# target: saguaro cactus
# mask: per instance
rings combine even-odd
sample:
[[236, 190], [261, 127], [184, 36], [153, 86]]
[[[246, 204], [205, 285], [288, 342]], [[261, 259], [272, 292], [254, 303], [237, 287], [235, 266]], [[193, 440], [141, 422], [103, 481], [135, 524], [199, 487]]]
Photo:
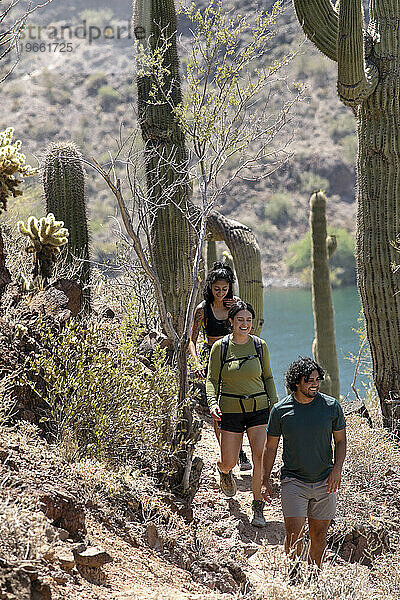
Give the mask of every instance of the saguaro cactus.
[[337, 352], [335, 339], [334, 310], [332, 300], [328, 259], [333, 254], [335, 247], [334, 238], [327, 236], [326, 215], [326, 195], [320, 191], [312, 194], [310, 201], [311, 254], [312, 276], [312, 299], [314, 318], [315, 338], [313, 344], [313, 354], [316, 361], [326, 369], [328, 375], [321, 385], [321, 391], [333, 396], [338, 399], [340, 392]]
[[207, 269], [209, 272], [212, 268], [213, 264], [217, 261], [216, 242], [212, 240], [208, 240], [207, 243]]
[[395, 251], [391, 244], [400, 229], [400, 124], [400, 40], [399, 36], [400, 4], [397, 0], [370, 0], [368, 26], [365, 31], [361, 0], [341, 0], [336, 11], [329, 0], [294, 0], [296, 13], [305, 32], [313, 43], [327, 56], [338, 63], [338, 93], [341, 100], [354, 110], [358, 125], [358, 203], [356, 255], [357, 259], [358, 282], [372, 356], [374, 380], [380, 399], [385, 425], [400, 428], [395, 404], [390, 401], [400, 391], [400, 294], [396, 294], [395, 277], [391, 268]]
[[62, 220], [69, 233], [67, 258], [71, 260], [74, 256], [82, 260], [80, 274], [83, 291], [84, 306], [87, 310], [90, 306], [90, 287], [89, 236], [86, 210], [85, 187], [85, 176], [80, 152], [72, 141], [49, 145], [45, 158], [43, 177], [43, 184], [47, 211], [55, 215], [56, 219]]
[[257, 336], [260, 333], [264, 322], [263, 307], [263, 287], [261, 267], [261, 259], [259, 247], [256, 239], [250, 228], [232, 219], [227, 218], [215, 211], [213, 211], [207, 221], [207, 226], [210, 238], [216, 241], [224, 241], [228, 247], [232, 255], [238, 280], [240, 297], [254, 306], [256, 317], [254, 321], [254, 331]]
[[[147, 69], [139, 69], [138, 83], [138, 111], [143, 140], [145, 145], [148, 204], [153, 207], [151, 234], [152, 257], [162, 288], [166, 305], [178, 334], [182, 334], [192, 282], [192, 265], [195, 257], [196, 241], [195, 232], [188, 219], [191, 192], [187, 174], [188, 159], [184, 136], [174, 114], [174, 109], [182, 99], [176, 43], [176, 14], [173, 0], [135, 0], [134, 5], [134, 31], [139, 44], [139, 50], [145, 55], [147, 50], [151, 50], [151, 56], [158, 56], [157, 65]], [[161, 89], [152, 74], [152, 68], [164, 69], [163, 84]]]

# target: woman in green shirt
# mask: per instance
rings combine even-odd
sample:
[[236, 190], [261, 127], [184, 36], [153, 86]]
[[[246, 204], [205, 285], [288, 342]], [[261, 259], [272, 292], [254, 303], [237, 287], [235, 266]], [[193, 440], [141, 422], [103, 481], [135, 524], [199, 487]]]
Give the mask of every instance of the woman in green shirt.
[[254, 337], [250, 334], [255, 314], [251, 305], [239, 300], [229, 309], [228, 318], [232, 328], [224, 361], [221, 366], [222, 353], [221, 348], [223, 340], [216, 341], [211, 350], [206, 385], [207, 397], [212, 417], [217, 421], [221, 431], [221, 456], [217, 464], [221, 489], [227, 496], [232, 497], [236, 492], [236, 484], [233, 478], [232, 469], [237, 464], [239, 451], [242, 445], [243, 433], [246, 431], [252, 451], [253, 465], [252, 485], [253, 489], [253, 515], [252, 525], [260, 527], [265, 526], [266, 522], [263, 515], [264, 503], [261, 498], [261, 471], [262, 455], [266, 434], [266, 427], [270, 409], [277, 400], [276, 390], [269, 362], [269, 355], [266, 343], [261, 339], [261, 353], [257, 351]]

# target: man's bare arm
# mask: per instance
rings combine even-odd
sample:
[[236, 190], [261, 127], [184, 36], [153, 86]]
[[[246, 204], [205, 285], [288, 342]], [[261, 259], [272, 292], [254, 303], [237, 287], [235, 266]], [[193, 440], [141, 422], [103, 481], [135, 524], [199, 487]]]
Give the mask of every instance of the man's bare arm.
[[328, 478], [327, 482], [328, 488], [328, 492], [331, 493], [336, 492], [340, 488], [341, 482], [341, 477], [342, 469], [346, 454], [346, 448], [347, 444], [346, 437], [346, 429], [341, 430], [333, 432], [335, 448], [334, 466]]
[[273, 495], [272, 486], [270, 481], [270, 477], [275, 460], [280, 437], [268, 435], [264, 446], [262, 464], [262, 481], [261, 494], [263, 499], [267, 502], [271, 502]]

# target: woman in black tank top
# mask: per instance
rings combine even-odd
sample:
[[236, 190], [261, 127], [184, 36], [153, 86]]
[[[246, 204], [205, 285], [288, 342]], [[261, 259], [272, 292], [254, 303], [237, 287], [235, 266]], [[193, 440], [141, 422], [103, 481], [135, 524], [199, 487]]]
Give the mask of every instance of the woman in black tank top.
[[[235, 280], [235, 276], [230, 266], [221, 262], [215, 262], [206, 279], [203, 293], [204, 299], [196, 308], [194, 318], [189, 345], [189, 352], [195, 361], [196, 369], [196, 376], [201, 379], [205, 379], [211, 347], [216, 341], [229, 333], [228, 310], [239, 298], [233, 296], [233, 284]], [[239, 456], [240, 470], [248, 470], [252, 468], [246, 455], [242, 449]], [[196, 350], [196, 344], [201, 328], [203, 331], [205, 340], [199, 357]], [[219, 443], [221, 434], [216, 421], [213, 420], [215, 434]], [[203, 366], [204, 361], [206, 366]]]
[[[206, 375], [201, 359], [208, 358], [211, 347], [217, 340], [228, 334], [230, 330], [228, 322], [228, 311], [231, 306], [238, 298], [233, 298], [233, 284], [235, 280], [235, 276], [230, 266], [220, 262], [215, 262], [212, 269], [207, 276], [203, 292], [204, 300], [196, 307], [189, 345], [189, 352], [195, 361], [197, 377], [204, 379]], [[196, 343], [201, 329], [203, 329], [205, 341], [199, 357], [196, 350]]]

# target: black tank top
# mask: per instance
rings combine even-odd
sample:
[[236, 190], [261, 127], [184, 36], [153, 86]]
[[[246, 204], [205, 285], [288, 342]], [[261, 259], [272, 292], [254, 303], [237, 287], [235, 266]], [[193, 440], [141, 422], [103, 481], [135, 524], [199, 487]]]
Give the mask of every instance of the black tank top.
[[212, 337], [222, 337], [228, 334], [230, 331], [229, 325], [227, 319], [220, 320], [216, 318], [213, 312], [211, 305], [205, 301], [203, 301], [204, 319], [203, 324], [204, 330], [206, 335]]

